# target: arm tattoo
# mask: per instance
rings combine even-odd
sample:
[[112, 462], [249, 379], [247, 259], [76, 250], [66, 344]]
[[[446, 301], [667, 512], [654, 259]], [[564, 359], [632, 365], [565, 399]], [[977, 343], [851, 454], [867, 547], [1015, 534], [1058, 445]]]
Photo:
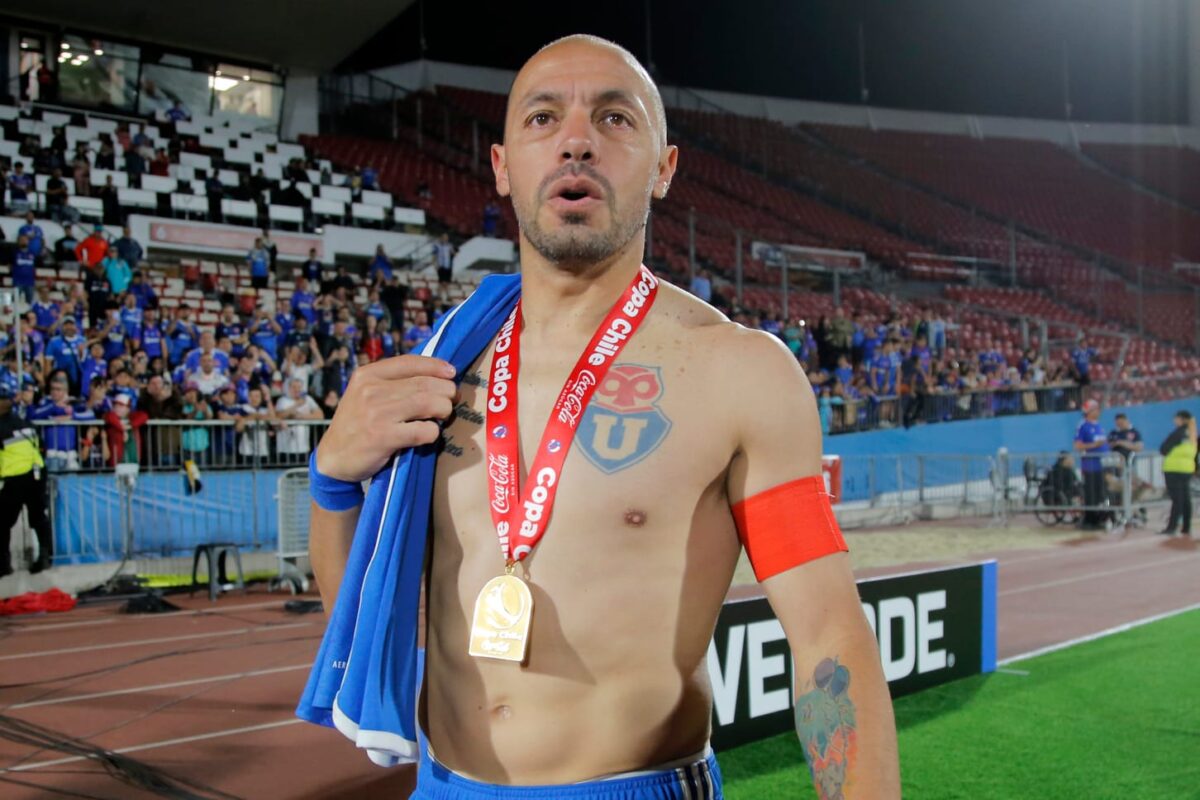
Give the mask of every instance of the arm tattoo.
[[823, 659], [814, 670], [812, 688], [797, 699], [795, 709], [795, 726], [820, 800], [843, 800], [847, 771], [854, 757], [857, 731], [855, 707], [848, 694], [850, 675], [849, 669], [838, 663], [836, 657]]
[[480, 372], [466, 372], [462, 378], [462, 383], [483, 388], [487, 388], [487, 381]]

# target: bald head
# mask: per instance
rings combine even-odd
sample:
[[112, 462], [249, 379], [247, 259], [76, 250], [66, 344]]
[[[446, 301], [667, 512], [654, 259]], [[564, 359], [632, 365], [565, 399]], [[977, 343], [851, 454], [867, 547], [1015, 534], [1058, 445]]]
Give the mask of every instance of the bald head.
[[630, 52], [614, 42], [589, 34], [572, 34], [553, 41], [543, 46], [523, 65], [510, 88], [506, 110], [506, 136], [515, 102], [523, 103], [535, 96], [539, 90], [530, 77], [540, 72], [539, 68], [560, 58], [568, 59], [577, 54], [592, 51], [610, 55], [623, 64], [635, 78], [640, 102], [656, 134], [656, 139], [661, 147], [665, 147], [667, 143], [667, 128], [664, 105], [659, 90], [648, 72]]
[[526, 62], [515, 79], [509, 95], [503, 145], [492, 145], [492, 164], [498, 194], [511, 198], [522, 237], [522, 264], [535, 254], [548, 263], [578, 274], [599, 265], [628, 261], [635, 269], [644, 250], [644, 229], [652, 198], [664, 198], [676, 168], [678, 149], [669, 144], [661, 97], [649, 75], [627, 50], [595, 36], [575, 35], [548, 44]]

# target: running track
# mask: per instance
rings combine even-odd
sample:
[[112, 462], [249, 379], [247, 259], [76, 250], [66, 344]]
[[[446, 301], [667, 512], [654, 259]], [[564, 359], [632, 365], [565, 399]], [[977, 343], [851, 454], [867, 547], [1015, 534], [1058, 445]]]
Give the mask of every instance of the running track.
[[[205, 598], [170, 597], [187, 610], [171, 614], [122, 616], [111, 606], [89, 606], [59, 615], [4, 621], [0, 651], [0, 713], [118, 753], [205, 787], [192, 797], [403, 799], [411, 788], [412, 770], [376, 768], [340, 734], [296, 721], [292, 714], [325, 625], [321, 614], [294, 616], [281, 610], [285, 597], [259, 591], [230, 593], [211, 606]], [[1195, 543], [1138, 531], [1127, 536], [1086, 540], [1047, 549], [980, 555], [999, 559], [999, 657], [1004, 659], [1200, 603], [1200, 550]], [[136, 799], [165, 796], [133, 787], [110, 776], [98, 761], [2, 738], [0, 744], [0, 796], [13, 799], [71, 797]], [[907, 571], [932, 564], [912, 564], [860, 572], [860, 577]]]

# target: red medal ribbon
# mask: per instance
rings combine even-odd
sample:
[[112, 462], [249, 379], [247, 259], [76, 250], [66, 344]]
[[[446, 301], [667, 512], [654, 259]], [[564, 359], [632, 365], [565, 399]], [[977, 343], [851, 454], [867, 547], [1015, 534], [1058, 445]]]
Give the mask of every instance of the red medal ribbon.
[[627, 343], [641, 326], [656, 298], [659, 281], [643, 264], [621, 297], [617, 300], [581, 355], [557, 398], [530, 468], [524, 494], [520, 493], [517, 382], [519, 372], [520, 300], [498, 334], [490, 371], [487, 408], [487, 468], [491, 513], [507, 565], [526, 558], [540, 540], [549, 522], [562, 468], [574, 438], [577, 424], [595, 391]]

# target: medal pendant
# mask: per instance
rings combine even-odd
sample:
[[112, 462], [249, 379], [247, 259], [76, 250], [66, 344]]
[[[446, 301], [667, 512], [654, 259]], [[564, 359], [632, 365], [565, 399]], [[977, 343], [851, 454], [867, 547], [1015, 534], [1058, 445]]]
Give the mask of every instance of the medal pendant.
[[483, 587], [476, 600], [470, 637], [469, 654], [474, 657], [491, 658], [516, 662], [525, 662], [533, 604], [531, 592], [525, 582], [514, 575], [506, 574], [492, 579]]

